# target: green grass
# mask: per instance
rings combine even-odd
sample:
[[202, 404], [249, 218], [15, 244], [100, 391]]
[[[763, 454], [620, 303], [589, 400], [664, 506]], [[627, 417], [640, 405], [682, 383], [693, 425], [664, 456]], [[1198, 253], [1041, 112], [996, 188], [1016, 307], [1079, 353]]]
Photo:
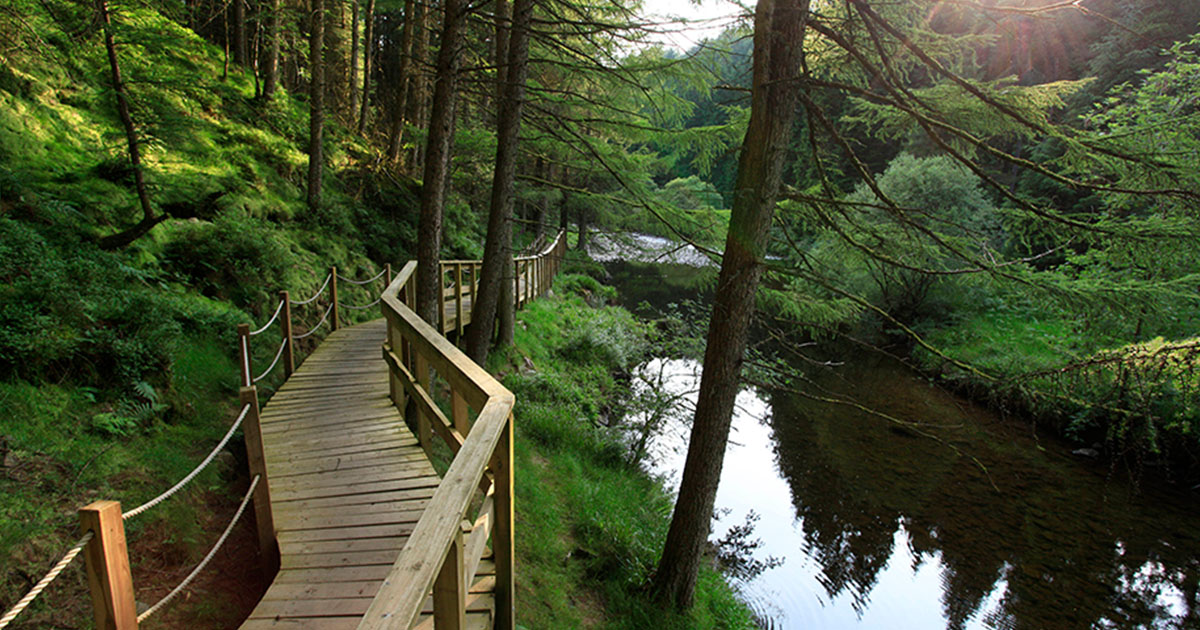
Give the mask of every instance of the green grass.
[[650, 599], [647, 587], [664, 543], [672, 506], [672, 496], [636, 466], [628, 464], [617, 431], [601, 422], [601, 416], [626, 390], [622, 377], [640, 357], [634, 349], [648, 347], [649, 330], [626, 311], [613, 307], [593, 308], [570, 289], [579, 288], [579, 281], [560, 279], [554, 290], [560, 297], [532, 302], [518, 314], [516, 348], [492, 358], [491, 365], [505, 374], [503, 381], [516, 395], [516, 461], [518, 581], [518, 623], [528, 628], [754, 628], [750, 613], [719, 574], [706, 567], [699, 580], [696, 606], [687, 613], [663, 611]]

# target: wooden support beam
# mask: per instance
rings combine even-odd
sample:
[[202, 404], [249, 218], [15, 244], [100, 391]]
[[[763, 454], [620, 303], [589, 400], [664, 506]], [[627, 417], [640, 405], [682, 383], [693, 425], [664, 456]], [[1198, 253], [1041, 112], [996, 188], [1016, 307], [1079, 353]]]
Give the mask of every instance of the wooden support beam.
[[248, 386], [252, 384], [252, 378], [250, 348], [250, 328], [249, 324], [238, 324], [236, 329], [238, 338], [238, 360], [242, 375], [241, 386]]
[[452, 541], [433, 586], [433, 613], [435, 630], [463, 630], [466, 625], [466, 599], [467, 589], [463, 579], [463, 535], [459, 529]]
[[331, 315], [330, 319], [331, 323], [331, 331], [337, 331], [339, 327], [338, 284], [337, 270], [336, 266], [330, 269], [331, 277]]
[[94, 536], [85, 547], [86, 569], [93, 607], [95, 627], [102, 630], [136, 630], [138, 626], [136, 606], [120, 504], [115, 501], [97, 501], [79, 510], [81, 533], [92, 531]]
[[464, 330], [463, 293], [463, 276], [462, 271], [463, 267], [462, 263], [454, 263], [454, 270], [455, 301], [456, 323], [456, 342], [461, 346], [464, 342]]
[[495, 487], [495, 523], [493, 527], [493, 550], [496, 566], [496, 596], [495, 627], [499, 630], [515, 630], [515, 591], [514, 498], [513, 453], [514, 417], [510, 412], [494, 451], [492, 465]]
[[469, 433], [470, 427], [468, 416], [468, 406], [466, 401], [458, 391], [452, 390], [451, 397], [451, 409], [454, 428], [465, 438]]
[[284, 346], [282, 359], [285, 378], [290, 378], [295, 370], [294, 351], [293, 332], [290, 296], [289, 292], [285, 290], [280, 292], [280, 297], [282, 302], [281, 321], [282, 337]]
[[256, 386], [242, 387], [239, 393], [239, 399], [242, 405], [249, 405], [249, 410], [242, 424], [242, 428], [247, 457], [250, 477], [259, 476], [260, 478], [254, 492], [253, 499], [260, 557], [265, 577], [271, 580], [280, 568], [280, 552], [274, 525], [266, 463], [263, 447], [260, 413]]

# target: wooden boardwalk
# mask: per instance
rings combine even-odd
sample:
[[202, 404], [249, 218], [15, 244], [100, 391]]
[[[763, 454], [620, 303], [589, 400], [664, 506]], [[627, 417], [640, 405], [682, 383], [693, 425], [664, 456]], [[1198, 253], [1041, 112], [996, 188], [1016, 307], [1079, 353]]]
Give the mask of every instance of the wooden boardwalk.
[[[282, 567], [267, 592], [241, 628], [252, 630], [269, 628], [356, 629], [441, 480], [389, 398], [388, 370], [380, 355], [387, 324], [381, 319], [333, 332], [272, 398], [262, 412], [262, 435]], [[467, 597], [467, 626], [475, 629], [492, 627], [494, 566], [485, 558]], [[427, 599], [418, 627], [432, 627], [432, 599]]]

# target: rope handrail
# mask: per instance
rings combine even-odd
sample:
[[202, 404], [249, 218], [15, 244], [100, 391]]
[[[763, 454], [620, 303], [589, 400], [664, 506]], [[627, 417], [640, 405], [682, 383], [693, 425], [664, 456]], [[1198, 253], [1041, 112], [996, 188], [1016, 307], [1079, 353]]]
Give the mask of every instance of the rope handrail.
[[122, 520], [128, 520], [152, 508], [170, 497], [181, 489], [203, 470], [207, 467], [220, 451], [228, 442], [245, 418], [250, 408], [250, 403], [243, 405], [240, 414], [222, 439], [204, 460], [184, 478], [162, 494], [136, 508], [123, 513]]
[[289, 340], [283, 339], [280, 344], [276, 354], [270, 366], [258, 376], [252, 379], [252, 383], [257, 383], [271, 373], [278, 363]]
[[333, 308], [333, 304], [331, 304], [326, 310], [320, 321], [314, 326], [309, 329], [306, 333], [299, 335], [293, 335], [292, 340], [299, 340], [312, 335], [324, 324]]
[[93, 531], [88, 531], [66, 553], [43, 578], [2, 617], [0, 617], [0, 630], [6, 627], [18, 616], [44, 591], [79, 554], [95, 535]]
[[313, 302], [321, 296], [328, 286], [334, 274], [327, 274], [327, 276], [321, 288], [313, 296], [305, 300], [297, 301], [291, 301], [292, 305], [299, 306], [306, 305]]
[[204, 569], [224, 543], [239, 520], [251, 498], [256, 487], [262, 477], [256, 475], [252, 481], [247, 492], [234, 516], [227, 527], [206, 556], [181, 583], [155, 604], [136, 617], [139, 624], [168, 603], [188, 586], [199, 573]]
[[379, 304], [382, 298], [378, 298], [370, 303], [366, 305], [358, 306], [343, 304], [341, 306], [348, 309], [353, 310], [364, 310], [369, 309]]
[[339, 274], [337, 276], [339, 281], [348, 283], [354, 285], [364, 285], [372, 283], [378, 280], [387, 272], [386, 267], [373, 277], [366, 280], [354, 280], [343, 276]]
[[282, 311], [284, 301], [281, 299], [272, 317], [260, 328], [249, 333], [249, 336], [255, 336], [267, 330], [277, 319]]

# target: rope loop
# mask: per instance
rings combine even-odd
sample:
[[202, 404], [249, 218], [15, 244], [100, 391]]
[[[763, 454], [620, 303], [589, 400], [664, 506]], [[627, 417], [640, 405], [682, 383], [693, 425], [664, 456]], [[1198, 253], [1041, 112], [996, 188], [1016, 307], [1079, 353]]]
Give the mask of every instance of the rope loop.
[[257, 383], [271, 373], [278, 363], [286, 345], [289, 340], [284, 339], [281, 343], [273, 360], [269, 367], [267, 367], [265, 371], [258, 376], [252, 379], [252, 383]]
[[364, 310], [369, 309], [379, 304], [382, 298], [380, 298], [366, 305], [358, 306], [344, 304], [340, 305], [344, 308], [352, 310]]
[[322, 295], [328, 286], [332, 278], [332, 274], [328, 274], [321, 288], [311, 297], [305, 300], [299, 301], [292, 301], [292, 304], [298, 306], [306, 305], [313, 302]]
[[281, 299], [272, 317], [262, 327], [257, 330], [250, 332], [248, 336], [255, 336], [267, 330], [278, 318], [283, 308], [284, 303]]
[[339, 281], [354, 285], [366, 285], [376, 281], [386, 273], [386, 268], [373, 277], [366, 280], [359, 281], [343, 277], [339, 273], [337, 277]]
[[206, 556], [180, 584], [155, 604], [138, 616], [137, 620], [139, 624], [163, 607], [184, 590], [207, 565], [222, 546], [241, 517], [255, 490], [260, 480], [260, 475], [256, 475], [252, 481], [248, 490], [232, 520]]
[[319, 322], [305, 333], [300, 335], [294, 335], [292, 340], [299, 340], [307, 337], [313, 334], [324, 324], [332, 310], [334, 304], [331, 304], [327, 309]]
[[94, 536], [94, 532], [88, 531], [76, 544], [72, 546], [60, 560], [28, 593], [0, 618], [0, 630], [6, 627], [32, 603], [61, 573], [78, 555], [87, 544]]
[[246, 417], [250, 408], [250, 403], [243, 405], [239, 416], [222, 439], [203, 461], [185, 477], [172, 487], [160, 495], [136, 508], [122, 514], [122, 520], [128, 520], [152, 508], [173, 495], [181, 489], [210, 464], [216, 456], [225, 446]]

